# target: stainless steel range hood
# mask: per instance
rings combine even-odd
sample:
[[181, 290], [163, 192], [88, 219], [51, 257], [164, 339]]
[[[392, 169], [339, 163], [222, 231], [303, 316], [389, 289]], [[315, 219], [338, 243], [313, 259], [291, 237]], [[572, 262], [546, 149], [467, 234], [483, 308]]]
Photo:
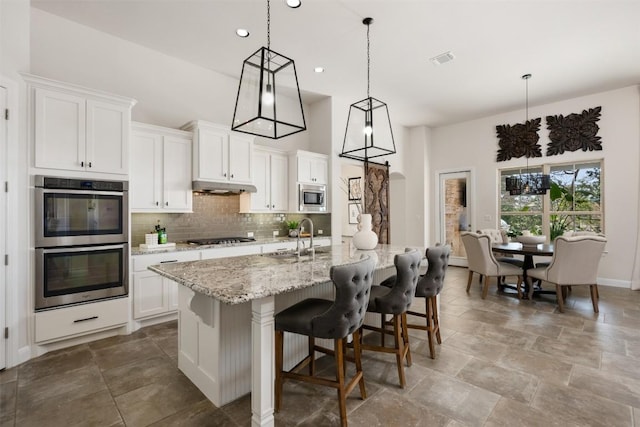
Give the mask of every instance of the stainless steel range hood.
[[257, 188], [251, 184], [229, 183], [225, 183], [205, 181], [192, 181], [192, 187], [193, 191], [210, 193], [215, 194], [236, 194], [244, 192], [257, 192]]

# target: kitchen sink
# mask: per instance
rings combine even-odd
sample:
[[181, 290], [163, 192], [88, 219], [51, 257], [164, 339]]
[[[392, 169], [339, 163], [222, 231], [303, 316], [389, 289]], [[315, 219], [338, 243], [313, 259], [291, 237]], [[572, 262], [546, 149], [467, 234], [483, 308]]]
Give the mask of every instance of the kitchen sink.
[[[262, 256], [279, 259], [295, 258], [299, 257], [296, 250], [282, 250], [274, 252], [262, 254]], [[305, 250], [301, 251], [300, 258], [306, 260], [311, 255], [306, 248]], [[329, 248], [325, 248], [319, 247], [315, 249], [315, 254], [326, 252]]]

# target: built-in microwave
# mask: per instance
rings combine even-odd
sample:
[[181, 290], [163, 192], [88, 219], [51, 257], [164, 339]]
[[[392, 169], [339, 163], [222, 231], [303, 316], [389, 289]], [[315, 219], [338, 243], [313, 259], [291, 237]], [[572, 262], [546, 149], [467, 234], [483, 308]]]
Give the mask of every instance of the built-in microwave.
[[299, 211], [304, 212], [327, 212], [326, 189], [326, 185], [299, 184]]

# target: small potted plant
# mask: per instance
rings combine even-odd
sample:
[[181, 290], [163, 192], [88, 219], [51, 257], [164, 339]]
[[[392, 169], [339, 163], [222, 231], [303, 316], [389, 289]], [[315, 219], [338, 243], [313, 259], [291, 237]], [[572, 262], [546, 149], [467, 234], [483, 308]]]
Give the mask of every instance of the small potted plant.
[[298, 233], [299, 221], [293, 220], [286, 222], [289, 231], [288, 232], [289, 237], [298, 237]]

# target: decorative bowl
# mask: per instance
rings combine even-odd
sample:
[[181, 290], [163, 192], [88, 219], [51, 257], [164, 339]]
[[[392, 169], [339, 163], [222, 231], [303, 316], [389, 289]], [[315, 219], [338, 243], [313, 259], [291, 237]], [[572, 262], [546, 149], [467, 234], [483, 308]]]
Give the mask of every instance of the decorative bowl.
[[545, 242], [547, 236], [543, 235], [531, 235], [525, 236], [521, 235], [516, 237], [516, 240], [522, 244], [524, 246], [534, 246]]

